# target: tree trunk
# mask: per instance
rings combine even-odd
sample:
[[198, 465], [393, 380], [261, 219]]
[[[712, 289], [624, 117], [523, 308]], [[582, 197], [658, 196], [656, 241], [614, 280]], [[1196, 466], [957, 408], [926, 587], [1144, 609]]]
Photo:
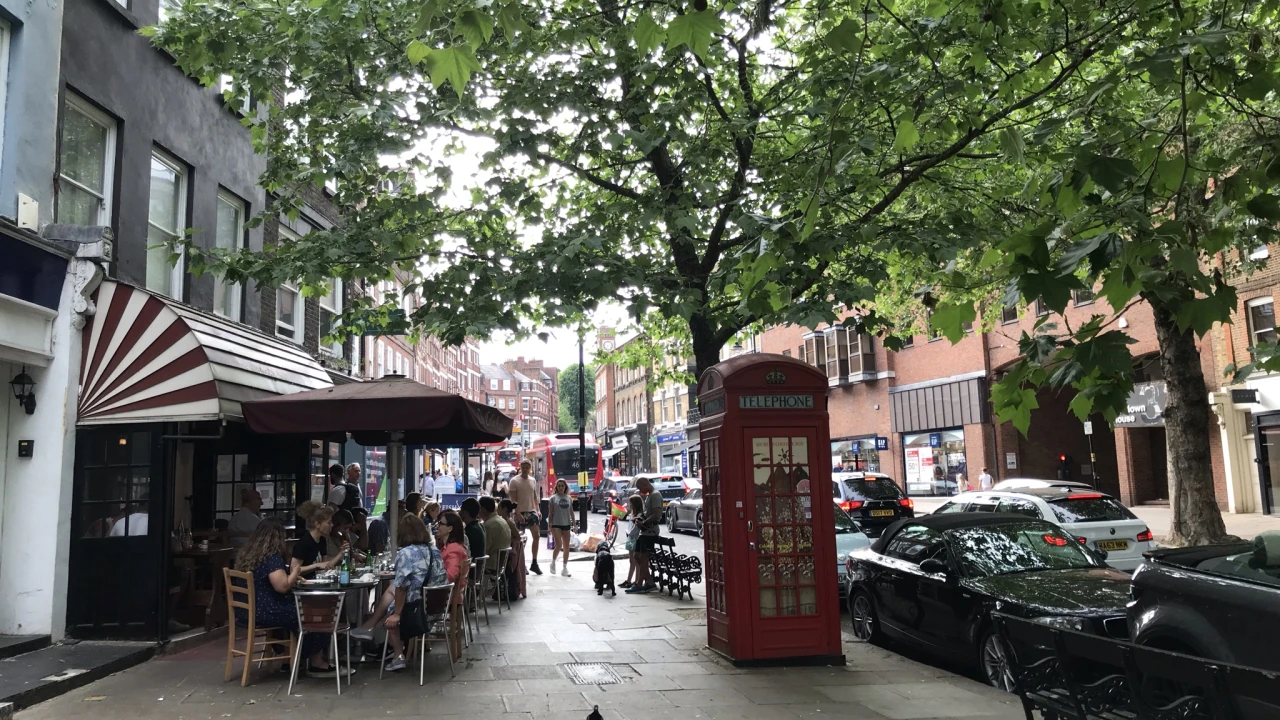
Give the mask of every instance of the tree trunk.
[[1167, 403], [1163, 414], [1167, 439], [1170, 473], [1169, 477], [1172, 518], [1168, 543], [1175, 545], [1202, 545], [1222, 542], [1228, 539], [1215, 494], [1210, 455], [1211, 411], [1199, 353], [1193, 332], [1179, 330], [1171, 310], [1150, 298], [1160, 350], [1160, 364], [1167, 387]]
[[689, 322], [696, 369], [695, 379], [700, 379], [705, 371], [719, 362], [723, 342], [718, 339], [716, 330], [705, 319], [698, 315], [694, 315]]

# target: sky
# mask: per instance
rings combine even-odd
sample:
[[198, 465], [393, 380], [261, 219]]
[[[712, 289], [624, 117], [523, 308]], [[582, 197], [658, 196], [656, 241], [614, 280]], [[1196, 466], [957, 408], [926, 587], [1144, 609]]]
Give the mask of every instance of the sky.
[[[485, 342], [480, 342], [480, 355], [482, 364], [499, 364], [506, 360], [522, 356], [528, 359], [542, 359], [549, 366], [563, 369], [578, 361], [578, 350], [576, 332], [570, 328], [546, 329], [550, 334], [548, 341], [544, 342], [535, 336], [509, 344], [504, 337], [496, 336]], [[629, 336], [628, 328], [635, 329], [621, 305], [610, 305], [601, 308], [593, 317], [597, 327], [610, 326], [616, 329], [619, 338]], [[593, 329], [587, 336], [585, 345], [586, 361], [591, 362], [593, 350], [596, 346], [596, 337]]]

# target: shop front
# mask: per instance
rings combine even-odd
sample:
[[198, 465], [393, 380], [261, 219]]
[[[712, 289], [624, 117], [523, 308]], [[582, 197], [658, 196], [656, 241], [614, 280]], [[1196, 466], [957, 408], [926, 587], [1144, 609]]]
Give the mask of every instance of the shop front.
[[682, 429], [678, 431], [669, 431], [657, 435], [655, 439], [658, 458], [658, 473], [687, 474], [687, 458], [688, 442], [686, 433]]
[[965, 482], [972, 479], [966, 453], [965, 428], [989, 422], [985, 376], [965, 376], [945, 380], [898, 387], [890, 390], [891, 427], [898, 434], [902, 448], [903, 486], [909, 496], [947, 496], [956, 494]]
[[919, 496], [947, 496], [957, 494], [961, 479], [968, 477], [963, 428], [954, 428], [935, 432], [903, 434], [904, 468], [904, 484], [908, 495]]
[[831, 452], [832, 468], [834, 472], [885, 472], [882, 468], [881, 452], [888, 450], [888, 439], [871, 435], [836, 439], [831, 441]]
[[123, 283], [105, 282], [97, 293], [98, 313], [83, 332], [72, 494], [66, 619], [69, 634], [78, 637], [163, 640], [188, 626], [208, 624], [220, 576], [215, 570], [229, 559], [231, 551], [218, 549], [218, 527], [238, 510], [246, 489], [257, 490], [264, 516], [278, 516], [292, 526], [299, 502], [324, 497], [327, 466], [343, 459], [340, 443], [256, 435], [242, 421], [240, 402], [331, 385], [328, 374], [299, 347]]
[[610, 451], [617, 451], [611, 456], [612, 468], [617, 470], [619, 475], [630, 476], [650, 471], [649, 455], [650, 437], [647, 423], [639, 423], [612, 431], [609, 436]]

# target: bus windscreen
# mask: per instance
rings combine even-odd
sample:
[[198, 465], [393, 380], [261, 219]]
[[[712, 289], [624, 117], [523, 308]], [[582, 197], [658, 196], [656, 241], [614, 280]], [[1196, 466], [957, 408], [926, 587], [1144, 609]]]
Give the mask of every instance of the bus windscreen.
[[558, 448], [552, 451], [553, 461], [553, 466], [556, 478], [562, 478], [576, 482], [579, 472], [585, 469], [593, 478], [598, 468], [599, 456], [599, 450], [595, 447], [587, 447], [585, 457], [586, 461], [585, 468], [579, 468], [579, 448], [575, 446]]

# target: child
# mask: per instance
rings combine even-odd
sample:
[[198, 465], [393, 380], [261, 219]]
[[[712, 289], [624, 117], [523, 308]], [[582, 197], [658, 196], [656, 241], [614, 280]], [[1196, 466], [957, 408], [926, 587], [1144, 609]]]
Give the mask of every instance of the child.
[[644, 513], [643, 499], [638, 493], [630, 497], [628, 501], [628, 515], [633, 519], [631, 527], [627, 534], [625, 545], [628, 555], [629, 568], [627, 579], [618, 587], [629, 588], [633, 585], [632, 579], [636, 569], [633, 551], [641, 530], [640, 526], [634, 519], [640, 517]]

